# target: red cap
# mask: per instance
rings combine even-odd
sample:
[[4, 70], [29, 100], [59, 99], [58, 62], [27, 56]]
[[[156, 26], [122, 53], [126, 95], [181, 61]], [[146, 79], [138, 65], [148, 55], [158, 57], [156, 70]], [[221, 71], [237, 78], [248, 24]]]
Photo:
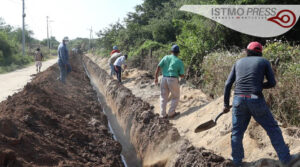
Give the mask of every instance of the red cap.
[[263, 48], [261, 44], [258, 42], [251, 42], [247, 47], [248, 50], [251, 50], [257, 52], [262, 53]]

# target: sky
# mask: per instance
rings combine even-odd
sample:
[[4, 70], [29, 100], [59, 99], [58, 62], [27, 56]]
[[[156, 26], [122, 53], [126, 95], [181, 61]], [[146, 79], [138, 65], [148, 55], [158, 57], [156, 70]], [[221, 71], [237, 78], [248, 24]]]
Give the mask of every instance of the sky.
[[[25, 0], [25, 10], [26, 16], [25, 20], [26, 28], [32, 30], [34, 33], [33, 37], [40, 40], [47, 38], [47, 24], [46, 17], [49, 16], [49, 35], [55, 36], [58, 41], [61, 41], [64, 36], [68, 36], [71, 40], [77, 37], [83, 37], [88, 38], [90, 34], [89, 29], [93, 28], [93, 37], [96, 38], [96, 32], [105, 28], [119, 20], [122, 21], [126, 17], [128, 12], [134, 12], [134, 7], [142, 3], [144, 0]], [[22, 27], [22, 0], [0, 0], [0, 16], [4, 19], [6, 23], [16, 27]]]

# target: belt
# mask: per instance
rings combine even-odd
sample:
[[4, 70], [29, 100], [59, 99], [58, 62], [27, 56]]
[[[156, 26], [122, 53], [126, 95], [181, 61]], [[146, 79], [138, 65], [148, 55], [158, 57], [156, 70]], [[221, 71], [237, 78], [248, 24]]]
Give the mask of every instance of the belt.
[[249, 95], [240, 94], [238, 95], [236, 95], [236, 96], [248, 98], [254, 99], [258, 99], [260, 97], [254, 94], [249, 94], [251, 95], [247, 94]]
[[179, 77], [173, 76], [164, 76], [162, 77], [171, 78], [177, 78]]

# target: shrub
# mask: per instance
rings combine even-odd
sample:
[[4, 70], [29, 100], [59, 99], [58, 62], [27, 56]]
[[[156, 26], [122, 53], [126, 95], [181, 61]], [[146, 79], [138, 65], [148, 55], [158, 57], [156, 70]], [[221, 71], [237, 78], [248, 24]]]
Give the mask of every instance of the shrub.
[[[293, 46], [286, 42], [276, 41], [266, 43], [263, 56], [272, 62], [272, 67], [274, 71], [277, 82], [277, 85], [274, 89], [264, 90], [264, 94], [267, 102], [275, 116], [279, 120], [285, 125], [291, 125], [300, 126], [300, 88], [300, 53], [299, 46]], [[200, 78], [200, 87], [205, 93], [210, 95], [213, 98], [223, 96], [224, 86], [226, 80], [230, 72], [232, 66], [237, 60], [246, 55], [239, 51], [235, 51], [231, 52], [227, 51], [217, 51], [205, 56], [201, 68], [202, 74]]]
[[205, 93], [210, 95], [212, 98], [222, 96], [224, 91], [224, 85], [230, 72], [233, 65], [238, 59], [246, 55], [239, 51], [217, 51], [205, 56], [205, 57], [202, 64], [202, 71], [200, 87]]

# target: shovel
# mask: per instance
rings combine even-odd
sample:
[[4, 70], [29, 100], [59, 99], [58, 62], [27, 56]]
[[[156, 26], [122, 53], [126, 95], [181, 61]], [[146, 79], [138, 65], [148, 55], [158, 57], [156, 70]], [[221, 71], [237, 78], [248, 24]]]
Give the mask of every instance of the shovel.
[[[196, 133], [202, 132], [214, 127], [215, 125], [216, 127], [217, 121], [224, 113], [225, 115], [225, 112], [221, 112], [221, 113], [217, 115], [217, 117], [213, 120], [211, 120], [199, 125], [194, 131]], [[231, 105], [230, 108], [232, 107]]]

